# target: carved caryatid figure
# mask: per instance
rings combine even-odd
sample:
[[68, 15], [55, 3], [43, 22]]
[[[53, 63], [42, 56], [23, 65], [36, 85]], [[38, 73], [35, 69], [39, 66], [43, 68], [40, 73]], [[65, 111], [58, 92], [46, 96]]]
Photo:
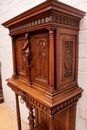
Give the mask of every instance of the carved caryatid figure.
[[31, 73], [30, 75], [31, 63], [32, 53], [31, 48], [31, 44], [30, 37], [29, 33], [26, 33], [25, 36], [25, 41], [26, 41], [21, 51], [23, 56], [24, 63], [28, 65], [25, 66], [27, 66], [27, 70], [29, 79], [29, 82], [31, 82], [31, 75], [30, 77]]

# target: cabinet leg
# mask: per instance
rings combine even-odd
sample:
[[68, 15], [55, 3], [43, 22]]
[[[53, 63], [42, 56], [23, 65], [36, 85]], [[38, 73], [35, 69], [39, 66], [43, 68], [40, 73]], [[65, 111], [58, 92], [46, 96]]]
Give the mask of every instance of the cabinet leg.
[[35, 118], [33, 114], [33, 109], [31, 104], [27, 104], [27, 106], [29, 110], [29, 117], [28, 118], [29, 122], [30, 130], [34, 130], [34, 120]]
[[18, 95], [16, 94], [15, 93], [16, 103], [16, 107], [17, 119], [18, 130], [21, 130], [21, 124], [20, 111], [18, 98]]

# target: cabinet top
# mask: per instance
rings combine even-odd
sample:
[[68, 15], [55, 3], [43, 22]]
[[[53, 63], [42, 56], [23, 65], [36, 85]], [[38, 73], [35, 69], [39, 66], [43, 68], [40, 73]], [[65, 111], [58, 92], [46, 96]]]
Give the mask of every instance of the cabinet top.
[[85, 14], [86, 13], [80, 10], [70, 6], [58, 1], [54, 0], [48, 0], [36, 6], [31, 9], [30, 9], [23, 13], [7, 21], [2, 24], [4, 26], [9, 28], [11, 26], [19, 22], [35, 16], [44, 12], [53, 10], [56, 11], [66, 14], [68, 14], [72, 16], [79, 17], [77, 18], [82, 18]]
[[[80, 25], [78, 24], [80, 20], [85, 14], [86, 13], [80, 10], [65, 4], [56, 0], [46, 0], [46, 1], [34, 7], [19, 15], [7, 21], [2, 24], [3, 26], [10, 29], [10, 33], [17, 32], [17, 31], [22, 29], [23, 30], [29, 27], [35, 26], [39, 25], [38, 26], [43, 23], [43, 24], [45, 23], [46, 24], [51, 22], [51, 23], [53, 22], [59, 24], [63, 24], [71, 26], [73, 26], [75, 23], [76, 25], [74, 25], [78, 27], [77, 24]], [[74, 19], [74, 20], [71, 19], [75, 18]]]

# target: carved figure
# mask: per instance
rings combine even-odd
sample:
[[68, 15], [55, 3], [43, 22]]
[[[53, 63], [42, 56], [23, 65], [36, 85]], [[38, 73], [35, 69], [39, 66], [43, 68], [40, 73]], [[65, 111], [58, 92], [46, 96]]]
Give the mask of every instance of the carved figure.
[[30, 37], [29, 33], [26, 33], [25, 35], [25, 39], [26, 41], [22, 49], [22, 52], [24, 61], [29, 61], [32, 57], [31, 46]]
[[24, 63], [26, 64], [28, 75], [30, 84], [31, 82], [31, 65], [32, 67], [31, 62], [32, 57], [31, 44], [30, 37], [29, 33], [26, 33], [25, 35], [25, 39], [26, 41], [21, 51], [23, 56]]

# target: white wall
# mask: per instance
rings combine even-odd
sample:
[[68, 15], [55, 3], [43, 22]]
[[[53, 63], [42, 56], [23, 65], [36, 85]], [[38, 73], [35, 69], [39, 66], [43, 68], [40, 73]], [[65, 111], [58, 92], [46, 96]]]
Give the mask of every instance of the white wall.
[[87, 5], [86, 7], [87, 3], [87, 0], [59, 0], [59, 1], [72, 6], [82, 10], [85, 11], [87, 11]]
[[[2, 63], [2, 82], [4, 97], [4, 99], [7, 105], [14, 111], [15, 111], [15, 100], [14, 93], [9, 89], [11, 88], [7, 87], [6, 82], [5, 80], [9, 77], [11, 77], [12, 73], [12, 55], [11, 44], [11, 40], [8, 34], [9, 34], [8, 29], [5, 29], [1, 24], [2, 23], [21, 13], [38, 4], [46, 0], [0, 0], [0, 62]], [[76, 122], [76, 130], [87, 130], [87, 80], [86, 82], [87, 78], [87, 16], [85, 16], [83, 20], [82, 19], [80, 23], [79, 40], [79, 60], [78, 77], [78, 82], [79, 86], [83, 88], [84, 91], [81, 98], [80, 99], [77, 105], [77, 112], [76, 117], [77, 115]], [[87, 11], [87, 0], [60, 0], [60, 1], [73, 6], [77, 8], [81, 9], [85, 11]], [[27, 118], [28, 112], [26, 106], [25, 108], [25, 104], [19, 106], [21, 107], [21, 112], [22, 118], [28, 125]]]
[[[85, 16], [83, 20], [81, 20], [80, 24], [79, 39], [79, 61], [78, 76], [78, 82], [79, 86], [83, 88], [84, 92], [83, 90], [82, 97], [79, 101], [77, 105], [78, 105], [77, 108], [77, 117], [76, 130], [87, 130], [87, 16]], [[87, 2], [86, 5], [87, 7]]]

